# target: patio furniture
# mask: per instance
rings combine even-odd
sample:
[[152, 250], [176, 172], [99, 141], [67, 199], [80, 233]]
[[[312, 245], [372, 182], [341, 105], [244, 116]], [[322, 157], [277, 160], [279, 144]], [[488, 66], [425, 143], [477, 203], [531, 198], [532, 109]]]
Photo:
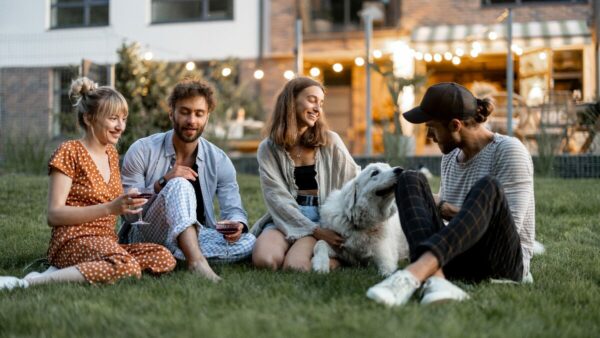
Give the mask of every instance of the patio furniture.
[[[533, 133], [536, 128], [536, 122], [530, 108], [526, 103], [523, 97], [513, 92], [513, 107], [512, 128], [514, 136], [522, 140], [524, 139], [525, 135]], [[506, 92], [493, 93], [490, 97], [494, 100], [495, 107], [494, 110], [487, 120], [487, 125], [490, 130], [496, 132], [503, 134], [507, 134], [507, 106], [508, 96]]]

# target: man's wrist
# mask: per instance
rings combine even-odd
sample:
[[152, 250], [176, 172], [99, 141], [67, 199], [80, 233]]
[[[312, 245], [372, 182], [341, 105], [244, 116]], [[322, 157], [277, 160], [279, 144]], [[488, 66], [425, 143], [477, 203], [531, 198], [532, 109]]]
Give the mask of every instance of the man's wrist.
[[446, 200], [440, 199], [440, 200], [437, 205], [437, 209], [441, 211], [441, 210], [443, 206], [446, 202]]

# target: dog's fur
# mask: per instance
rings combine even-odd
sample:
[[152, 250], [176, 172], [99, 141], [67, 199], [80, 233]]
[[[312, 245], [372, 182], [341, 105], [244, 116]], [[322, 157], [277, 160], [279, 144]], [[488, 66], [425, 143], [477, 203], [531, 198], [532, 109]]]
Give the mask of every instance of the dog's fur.
[[402, 168], [391, 168], [387, 163], [374, 163], [369, 165], [356, 177], [344, 185], [341, 190], [332, 192], [321, 207], [320, 212], [321, 228], [330, 229], [340, 234], [346, 240], [340, 249], [335, 250], [322, 240], [318, 241], [313, 250], [312, 267], [314, 271], [325, 273], [329, 272], [329, 258], [338, 257], [344, 262], [353, 265], [368, 263], [372, 261], [377, 265], [380, 274], [387, 276], [394, 272], [400, 259], [408, 258], [408, 244], [401, 228], [394, 196], [397, 176], [402, 172]]

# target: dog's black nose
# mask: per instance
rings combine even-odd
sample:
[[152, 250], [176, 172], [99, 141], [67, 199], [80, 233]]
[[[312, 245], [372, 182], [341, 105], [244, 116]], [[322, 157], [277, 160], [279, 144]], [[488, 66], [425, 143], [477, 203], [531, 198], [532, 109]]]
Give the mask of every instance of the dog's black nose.
[[398, 176], [405, 170], [401, 167], [395, 167], [393, 170], [394, 174], [397, 176]]

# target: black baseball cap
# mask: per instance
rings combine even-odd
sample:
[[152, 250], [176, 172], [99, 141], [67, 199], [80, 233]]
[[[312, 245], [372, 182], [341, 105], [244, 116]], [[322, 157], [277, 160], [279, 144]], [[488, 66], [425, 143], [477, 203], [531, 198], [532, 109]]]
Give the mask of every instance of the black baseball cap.
[[442, 82], [434, 85], [428, 88], [422, 100], [420, 105], [408, 111], [403, 114], [404, 118], [411, 123], [418, 124], [427, 122], [431, 120], [449, 120], [454, 119], [465, 120], [475, 116], [477, 112], [477, 100], [469, 90], [459, 84], [451, 82]]

